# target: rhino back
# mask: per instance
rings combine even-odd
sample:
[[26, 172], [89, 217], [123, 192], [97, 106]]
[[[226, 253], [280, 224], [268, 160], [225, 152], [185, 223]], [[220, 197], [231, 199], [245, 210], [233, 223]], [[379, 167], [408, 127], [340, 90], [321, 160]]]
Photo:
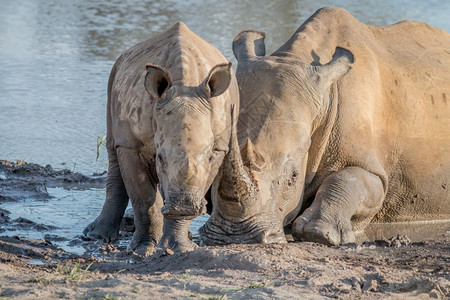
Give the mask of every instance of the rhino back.
[[178, 23], [166, 32], [138, 44], [125, 51], [117, 60], [110, 78], [111, 86], [108, 99], [109, 105], [109, 122], [115, 146], [119, 145], [131, 148], [144, 147], [153, 152], [153, 138], [154, 134], [152, 116], [153, 107], [156, 101], [144, 89], [145, 65], [150, 63], [164, 67], [169, 71], [174, 85], [197, 86], [205, 79], [212, 67], [218, 64], [227, 62], [219, 50], [191, 31], [182, 23]]
[[448, 191], [450, 180], [450, 77], [450, 36], [446, 31], [418, 22], [405, 21], [391, 26], [371, 26], [360, 23], [346, 11], [338, 8], [325, 8], [318, 11], [299, 28], [290, 40], [272, 54], [276, 56], [290, 56], [313, 65], [320, 65], [329, 62], [337, 46], [347, 49], [353, 53], [355, 60], [350, 71], [338, 82], [339, 104], [338, 119], [332, 133], [326, 153], [326, 165], [321, 165], [323, 174], [350, 165], [360, 166], [384, 178], [388, 188], [385, 204], [376, 219], [386, 221], [420, 219], [426, 219], [450, 215], [450, 195]]

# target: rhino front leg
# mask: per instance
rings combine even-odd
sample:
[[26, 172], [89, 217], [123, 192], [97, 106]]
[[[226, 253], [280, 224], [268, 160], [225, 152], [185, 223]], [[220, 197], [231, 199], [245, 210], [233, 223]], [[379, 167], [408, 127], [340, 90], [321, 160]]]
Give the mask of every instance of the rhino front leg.
[[347, 167], [336, 172], [327, 177], [320, 187], [311, 206], [300, 216], [294, 221], [293, 228], [293, 234], [296, 239], [317, 242], [330, 245], [338, 245], [348, 243], [355, 242], [355, 236], [352, 228], [363, 229], [380, 209], [382, 205], [385, 195], [383, 185], [380, 177], [361, 168], [355, 167]]
[[127, 192], [132, 204], [134, 212], [135, 231], [132, 240], [129, 245], [127, 250], [134, 251], [141, 256], [150, 256], [155, 250], [157, 244], [162, 234], [163, 218], [161, 213], [161, 209], [163, 202], [161, 197], [157, 191], [157, 184], [150, 176], [150, 170], [148, 164], [141, 162], [138, 154], [135, 150], [118, 147], [119, 164]]
[[[176, 252], [183, 252], [190, 251], [198, 247], [196, 243], [195, 243], [189, 239], [189, 230], [192, 218], [166, 218], [165, 216], [164, 220], [163, 235], [157, 247], [163, 250], [171, 249]], [[211, 215], [212, 208], [211, 193], [211, 189], [210, 187], [205, 196], [205, 200], [209, 203], [206, 205], [207, 213]]]
[[128, 197], [120, 170], [116, 152], [115, 149], [108, 149], [109, 164], [108, 171], [106, 189], [106, 199], [101, 212], [97, 218], [84, 229], [83, 234], [90, 239], [94, 239], [101, 240], [108, 243], [118, 240], [120, 223], [122, 219], [124, 212], [128, 204]]

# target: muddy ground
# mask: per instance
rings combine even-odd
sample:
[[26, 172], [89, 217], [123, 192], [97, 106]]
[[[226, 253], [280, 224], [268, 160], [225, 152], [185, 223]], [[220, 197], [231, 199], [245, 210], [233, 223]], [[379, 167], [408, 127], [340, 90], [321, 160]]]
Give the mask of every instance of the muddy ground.
[[[83, 240], [79, 237], [75, 240], [87, 250], [83, 255], [72, 254], [59, 249], [51, 243], [59, 237], [51, 236], [45, 240], [33, 240], [21, 237], [0, 236], [0, 297], [22, 299], [50, 299], [54, 298], [87, 299], [172, 299], [189, 298], [212, 299], [295, 299], [344, 298], [348, 299], [423, 298], [450, 298], [450, 231], [437, 240], [411, 243], [406, 236], [399, 236], [374, 242], [333, 247], [312, 243], [296, 243], [265, 245], [233, 245], [222, 247], [202, 247], [187, 253], [158, 253], [151, 257], [143, 259], [126, 252], [123, 246]], [[8, 180], [0, 178], [0, 208], [3, 201], [13, 201], [23, 193], [45, 197], [47, 186], [81, 185], [87, 188], [104, 184], [104, 174], [90, 177], [68, 171], [55, 171], [49, 166], [7, 164], [0, 161], [0, 169]], [[25, 219], [10, 220], [8, 211], [0, 209], [0, 229], [10, 226], [30, 226], [39, 230], [48, 230], [45, 224], [37, 224]], [[130, 226], [124, 226], [120, 239], [130, 239]]]

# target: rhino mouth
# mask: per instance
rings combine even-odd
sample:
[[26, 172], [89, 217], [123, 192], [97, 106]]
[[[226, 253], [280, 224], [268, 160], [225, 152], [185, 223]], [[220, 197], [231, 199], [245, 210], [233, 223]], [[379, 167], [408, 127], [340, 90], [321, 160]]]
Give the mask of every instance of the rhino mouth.
[[206, 208], [207, 202], [204, 197], [199, 197], [189, 193], [181, 193], [177, 194], [172, 194], [165, 199], [164, 200], [164, 204], [161, 211], [165, 218], [172, 219], [192, 219], [202, 214], [206, 213]]
[[221, 217], [214, 217], [212, 216], [199, 231], [201, 239], [207, 246], [234, 244], [244, 244], [260, 243], [264, 244], [275, 243], [286, 243], [283, 227], [275, 218], [264, 218], [256, 216], [239, 222], [231, 222], [226, 220]]

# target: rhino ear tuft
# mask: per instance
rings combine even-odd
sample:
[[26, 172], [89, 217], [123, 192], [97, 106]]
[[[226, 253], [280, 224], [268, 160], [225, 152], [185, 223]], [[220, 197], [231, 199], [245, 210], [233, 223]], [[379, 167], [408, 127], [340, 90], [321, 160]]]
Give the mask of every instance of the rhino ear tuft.
[[323, 66], [319, 67], [320, 76], [322, 83], [328, 87], [333, 83], [340, 79], [343, 76], [351, 69], [351, 65], [354, 61], [354, 57], [352, 53], [348, 50], [343, 48], [337, 47], [333, 56], [332, 60]]
[[172, 81], [171, 77], [169, 73], [165, 68], [155, 65], [151, 64], [147, 64], [146, 67], [147, 72], [144, 83], [145, 88], [149, 94], [153, 97], [157, 99], [161, 99], [166, 91], [172, 86]]
[[202, 91], [203, 89], [204, 94], [210, 98], [219, 96], [227, 90], [230, 84], [231, 80], [231, 62], [228, 63], [216, 65], [210, 72], [205, 80], [201, 85]]
[[253, 56], [265, 56], [266, 51], [265, 44], [264, 40], [266, 35], [264, 32], [249, 30], [240, 33], [234, 38], [233, 43], [233, 52], [237, 60], [239, 61], [243, 59], [247, 59]]

